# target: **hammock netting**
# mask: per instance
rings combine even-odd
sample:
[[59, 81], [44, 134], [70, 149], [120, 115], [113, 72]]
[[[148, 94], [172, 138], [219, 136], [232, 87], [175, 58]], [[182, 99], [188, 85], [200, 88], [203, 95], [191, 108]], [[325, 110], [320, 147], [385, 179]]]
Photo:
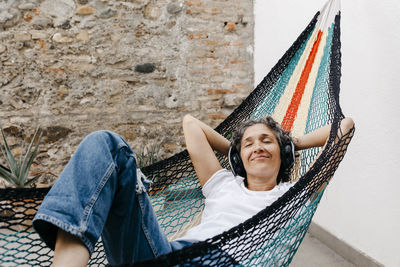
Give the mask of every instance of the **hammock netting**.
[[[229, 139], [236, 126], [245, 120], [270, 115], [295, 136], [300, 136], [328, 124], [332, 124], [330, 135], [326, 147], [303, 150], [298, 157], [292, 177], [296, 184], [274, 203], [239, 225], [217, 236], [145, 262], [135, 262], [132, 266], [268, 266], [288, 266], [305, 235], [326, 186], [336, 170], [346, 151], [354, 132], [354, 128], [345, 135], [340, 130], [340, 122], [344, 117], [339, 104], [340, 79], [341, 74], [340, 31], [340, 15], [338, 0], [330, 0], [315, 16], [298, 38], [262, 81], [233, 113], [215, 129]], [[170, 241], [184, 235], [187, 230], [199, 223], [204, 205], [204, 199], [187, 151], [183, 151], [172, 157], [144, 168], [141, 170], [153, 183], [149, 193], [160, 224]], [[27, 189], [22, 192], [18, 190], [0, 189], [0, 265], [9, 266], [50, 266], [52, 253], [39, 238], [30, 224], [36, 211], [48, 189]], [[89, 263], [94, 266], [107, 264], [100, 240], [99, 241]], [[230, 168], [227, 160], [223, 155], [217, 155], [223, 167]]]

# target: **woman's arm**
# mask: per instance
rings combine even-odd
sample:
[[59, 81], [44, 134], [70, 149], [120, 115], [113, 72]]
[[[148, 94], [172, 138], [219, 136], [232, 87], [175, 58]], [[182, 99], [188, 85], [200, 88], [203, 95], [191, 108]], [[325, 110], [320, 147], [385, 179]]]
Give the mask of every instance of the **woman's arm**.
[[[331, 129], [331, 125], [329, 124], [305, 135], [297, 138], [295, 136], [293, 139], [294, 145], [295, 143], [296, 150], [300, 150], [315, 147], [320, 147], [325, 145], [328, 139]], [[349, 118], [344, 118], [341, 122], [340, 126], [340, 130], [343, 135], [347, 134], [352, 128], [354, 125], [353, 119]]]
[[204, 123], [190, 115], [185, 115], [182, 122], [186, 145], [188, 151], [200, 183], [202, 187], [214, 173], [222, 168], [213, 150], [215, 150], [227, 156], [229, 150], [230, 142], [225, 138], [210, 127]]

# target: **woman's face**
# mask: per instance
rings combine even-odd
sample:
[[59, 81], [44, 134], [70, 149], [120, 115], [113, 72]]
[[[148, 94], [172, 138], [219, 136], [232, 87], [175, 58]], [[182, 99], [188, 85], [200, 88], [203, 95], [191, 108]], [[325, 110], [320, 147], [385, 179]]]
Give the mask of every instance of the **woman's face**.
[[281, 164], [280, 149], [278, 141], [273, 131], [267, 126], [263, 124], [256, 124], [247, 128], [244, 133], [241, 140], [241, 150], [240, 155], [247, 174], [247, 179], [251, 179], [256, 176], [256, 177], [264, 179], [272, 179], [276, 180]]

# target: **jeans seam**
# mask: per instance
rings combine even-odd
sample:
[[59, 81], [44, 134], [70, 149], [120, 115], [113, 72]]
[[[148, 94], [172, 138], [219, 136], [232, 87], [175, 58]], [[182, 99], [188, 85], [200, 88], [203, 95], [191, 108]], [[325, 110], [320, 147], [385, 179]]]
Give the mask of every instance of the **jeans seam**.
[[156, 257], [159, 255], [158, 251], [156, 247], [151, 240], [149, 232], [145, 225], [143, 221], [144, 207], [143, 208], [144, 204], [142, 198], [145, 197], [145, 194], [139, 194], [137, 196], [139, 204], [142, 214], [140, 223], [143, 230], [144, 234], [151, 249], [155, 257]]
[[115, 166], [114, 162], [112, 162], [107, 169], [105, 173], [101, 179], [95, 191], [92, 195], [89, 202], [88, 203], [85, 208], [83, 216], [81, 222], [81, 228], [84, 233], [87, 229], [87, 225], [88, 221], [93, 209], [93, 207], [97, 201], [98, 197], [99, 197], [100, 193], [109, 179], [111, 175], [115, 168]]

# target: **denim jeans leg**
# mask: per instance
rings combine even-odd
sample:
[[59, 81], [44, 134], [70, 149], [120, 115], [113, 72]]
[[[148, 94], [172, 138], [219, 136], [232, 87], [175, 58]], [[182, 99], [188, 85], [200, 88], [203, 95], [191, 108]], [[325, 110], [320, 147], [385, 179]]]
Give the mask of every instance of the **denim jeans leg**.
[[[102, 238], [108, 260], [111, 265], [130, 263], [141, 260], [151, 259], [157, 256], [171, 252], [172, 248], [159, 224], [147, 193], [138, 186], [135, 188], [130, 188], [126, 185], [121, 185], [120, 190], [125, 192], [119, 192], [115, 198], [102, 234]], [[144, 183], [147, 189], [148, 184]], [[131, 196], [128, 202], [128, 195]], [[136, 175], [136, 179], [141, 179]], [[139, 181], [136, 185], [140, 184]]]
[[153, 257], [171, 251], [171, 247], [159, 226], [147, 194], [141, 190], [136, 191], [138, 185], [140, 190], [141, 180], [138, 182], [136, 163], [133, 152], [128, 145], [119, 135], [106, 131], [98, 131], [84, 139], [48, 194], [43, 201], [41, 206], [34, 219], [34, 227], [45, 242], [54, 250], [57, 231], [58, 228], [76, 236], [82, 241], [91, 253], [99, 237], [103, 232], [103, 241], [108, 259], [111, 264], [120, 264]]

